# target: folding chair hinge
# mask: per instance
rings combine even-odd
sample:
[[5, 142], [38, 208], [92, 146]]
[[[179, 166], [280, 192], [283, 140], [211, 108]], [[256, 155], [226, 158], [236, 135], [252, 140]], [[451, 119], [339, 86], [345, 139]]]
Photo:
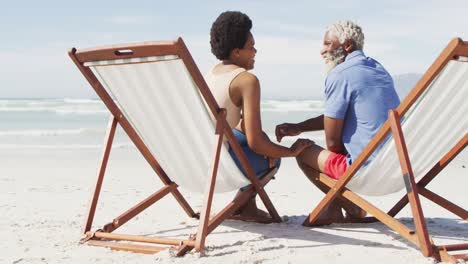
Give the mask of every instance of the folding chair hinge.
[[94, 238], [95, 238], [95, 232], [94, 232], [89, 231], [85, 233], [84, 236], [80, 239], [79, 243], [81, 244], [85, 243], [90, 240]]
[[412, 185], [410, 180], [410, 176], [409, 173], [405, 173], [403, 176], [404, 181], [407, 192], [407, 193], [411, 193], [413, 190]]
[[118, 220], [114, 219], [113, 222], [109, 223], [104, 225], [102, 229], [104, 233], [105, 232], [113, 232], [111, 231], [115, 230], [115, 226], [119, 225], [118, 224]]

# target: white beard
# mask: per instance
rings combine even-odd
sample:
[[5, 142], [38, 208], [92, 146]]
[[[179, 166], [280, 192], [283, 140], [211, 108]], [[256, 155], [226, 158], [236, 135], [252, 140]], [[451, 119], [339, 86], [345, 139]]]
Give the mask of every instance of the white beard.
[[323, 56], [326, 64], [326, 69], [325, 69], [327, 74], [338, 65], [344, 61], [346, 56], [345, 55], [344, 49], [341, 47], [339, 47], [339, 48], [330, 53], [327, 53]]

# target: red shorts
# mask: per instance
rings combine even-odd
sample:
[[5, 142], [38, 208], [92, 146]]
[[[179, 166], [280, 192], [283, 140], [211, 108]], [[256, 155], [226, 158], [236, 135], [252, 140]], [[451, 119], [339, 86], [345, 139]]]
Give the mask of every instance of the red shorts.
[[346, 155], [341, 154], [332, 152], [331, 153], [328, 157], [325, 163], [324, 173], [328, 175], [330, 177], [337, 180], [343, 175], [346, 170], [348, 166], [347, 164]]

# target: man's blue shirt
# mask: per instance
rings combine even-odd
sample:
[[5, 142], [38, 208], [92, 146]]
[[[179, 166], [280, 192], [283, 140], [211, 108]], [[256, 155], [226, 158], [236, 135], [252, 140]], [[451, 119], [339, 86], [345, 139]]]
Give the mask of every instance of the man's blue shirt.
[[[382, 65], [373, 59], [365, 56], [361, 50], [357, 50], [347, 55], [345, 61], [338, 65], [330, 71], [325, 81], [325, 109], [324, 116], [333, 118], [344, 119], [344, 124], [342, 136], [342, 140], [348, 153], [347, 158], [348, 164], [351, 164], [357, 157], [386, 120], [390, 109], [394, 109], [399, 105], [400, 101], [394, 87], [392, 78]], [[368, 159], [368, 163], [377, 152], [376, 150], [373, 155]]]

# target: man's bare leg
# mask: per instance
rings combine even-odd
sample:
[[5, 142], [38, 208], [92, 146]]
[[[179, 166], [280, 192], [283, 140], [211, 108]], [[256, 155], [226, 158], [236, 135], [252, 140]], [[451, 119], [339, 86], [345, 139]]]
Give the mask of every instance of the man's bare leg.
[[[331, 152], [316, 145], [313, 145], [302, 152], [296, 159], [299, 166], [304, 173], [313, 184], [319, 188], [322, 192], [327, 193], [330, 189], [327, 185], [323, 184], [319, 179], [320, 173], [323, 173], [325, 169], [325, 163], [327, 159]], [[328, 211], [331, 211], [329, 216], [335, 216], [342, 219], [341, 207], [346, 211], [347, 217], [358, 218], [366, 217], [366, 212], [357, 206], [352, 203], [345, 200], [334, 200], [330, 205]], [[337, 212], [339, 209], [339, 213]]]
[[[318, 179], [322, 169], [323, 170], [325, 162], [328, 157], [329, 153], [328, 151], [316, 145], [312, 145], [312, 146], [304, 150], [296, 159], [299, 166], [309, 180], [323, 192], [326, 193], [328, 187], [321, 183]], [[319, 216], [319, 219], [330, 219], [339, 220], [344, 218], [342, 213], [341, 208], [337, 202], [333, 200], [329, 205], [325, 211]]]

